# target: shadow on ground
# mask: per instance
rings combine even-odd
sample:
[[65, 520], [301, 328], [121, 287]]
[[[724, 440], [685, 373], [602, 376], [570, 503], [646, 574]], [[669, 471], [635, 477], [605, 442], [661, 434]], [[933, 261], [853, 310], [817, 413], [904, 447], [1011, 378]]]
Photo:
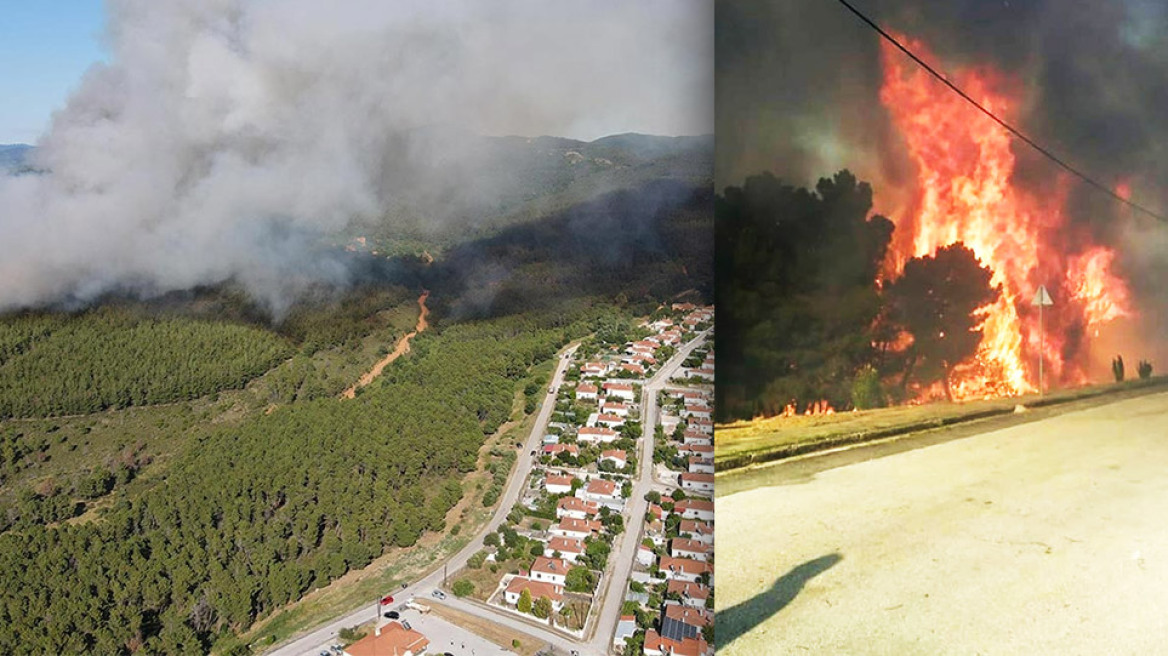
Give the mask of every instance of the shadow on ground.
[[798, 595], [809, 580], [830, 568], [842, 560], [842, 555], [833, 553], [806, 562], [797, 566], [777, 579], [771, 588], [740, 604], [717, 612], [717, 630], [719, 647], [725, 647], [742, 635], [751, 630], [783, 609]]

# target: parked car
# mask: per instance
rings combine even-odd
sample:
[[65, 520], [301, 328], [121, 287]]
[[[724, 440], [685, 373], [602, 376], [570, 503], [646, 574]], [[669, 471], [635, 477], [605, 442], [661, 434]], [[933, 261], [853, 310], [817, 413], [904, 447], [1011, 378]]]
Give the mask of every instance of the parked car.
[[433, 589], [432, 596], [437, 599], [442, 600], [446, 598], [446, 594], [442, 591], [438, 589]]
[[391, 595], [387, 595], [381, 599], [380, 604], [383, 605], [389, 605], [393, 603], [394, 599]]
[[386, 611], [383, 615], [386, 619], [396, 620], [400, 618], [400, 613], [396, 611]]

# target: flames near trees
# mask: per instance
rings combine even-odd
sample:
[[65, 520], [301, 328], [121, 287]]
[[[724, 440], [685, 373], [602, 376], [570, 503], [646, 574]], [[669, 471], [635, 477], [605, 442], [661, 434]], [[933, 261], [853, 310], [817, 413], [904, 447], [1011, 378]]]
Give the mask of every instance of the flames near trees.
[[[872, 189], [845, 170], [819, 182], [813, 191], [786, 185], [769, 173], [749, 178], [741, 187], [728, 187], [717, 203], [720, 370], [718, 389], [720, 420], [814, 412], [825, 404], [840, 409], [944, 397], [959, 400], [1037, 392], [1040, 361], [1047, 381], [1062, 386], [1088, 383], [1089, 339], [1114, 318], [1133, 316], [1131, 296], [1116, 255], [1097, 224], [1071, 218], [1072, 179], [1061, 173], [1021, 172], [1010, 134], [890, 46], [882, 46], [879, 100], [893, 136], [882, 156], [898, 164], [874, 207]], [[1026, 102], [1025, 81], [983, 65], [944, 67], [958, 87], [1002, 119], [1017, 123]], [[1055, 298], [1039, 329], [1039, 311], [1029, 303], [1040, 284]], [[924, 42], [896, 35], [926, 61], [938, 61]]]
[[[1001, 291], [991, 284], [992, 272], [980, 264], [973, 251], [958, 243], [939, 250], [935, 255], [909, 259], [897, 279], [882, 282], [880, 274], [894, 231], [892, 222], [878, 215], [870, 217], [872, 189], [845, 170], [819, 181], [814, 192], [786, 185], [768, 173], [750, 178], [742, 188], [728, 187], [717, 204], [718, 238], [717, 256], [720, 312], [719, 347], [725, 372], [718, 387], [719, 404], [728, 406], [726, 417], [784, 414], [816, 407], [874, 406], [906, 398], [909, 386], [941, 385], [947, 392], [953, 367], [973, 357], [982, 339], [980, 309], [996, 301]], [[881, 384], [887, 378], [899, 379], [899, 384]]]

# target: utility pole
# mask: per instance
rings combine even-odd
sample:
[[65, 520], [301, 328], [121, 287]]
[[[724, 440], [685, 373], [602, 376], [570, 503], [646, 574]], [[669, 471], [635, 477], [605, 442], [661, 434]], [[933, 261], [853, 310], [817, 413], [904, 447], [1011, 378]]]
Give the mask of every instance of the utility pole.
[[1045, 393], [1043, 364], [1044, 354], [1043, 311], [1043, 307], [1053, 305], [1053, 302], [1044, 285], [1040, 285], [1031, 304], [1039, 307], [1039, 322], [1040, 350], [1038, 355], [1039, 375], [1039, 388], [1040, 396]]

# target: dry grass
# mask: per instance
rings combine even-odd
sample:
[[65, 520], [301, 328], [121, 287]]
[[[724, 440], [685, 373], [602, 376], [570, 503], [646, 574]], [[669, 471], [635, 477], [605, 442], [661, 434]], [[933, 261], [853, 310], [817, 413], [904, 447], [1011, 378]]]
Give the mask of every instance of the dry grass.
[[[501, 647], [516, 653], [520, 656], [534, 656], [544, 644], [536, 638], [529, 635], [492, 622], [482, 617], [457, 610], [440, 603], [431, 603], [432, 612], [436, 615]], [[520, 647], [516, 648], [512, 646], [514, 640], [519, 640]]]
[[1168, 382], [1168, 378], [1090, 386], [1051, 392], [1042, 397], [1036, 394], [1006, 398], [979, 400], [961, 403], [944, 402], [815, 416], [779, 417], [716, 426], [715, 459], [718, 470], [723, 471], [812, 450], [819, 446], [830, 446], [844, 442], [861, 441], [936, 427], [1013, 411], [1016, 405], [1034, 406], [1054, 404]]

